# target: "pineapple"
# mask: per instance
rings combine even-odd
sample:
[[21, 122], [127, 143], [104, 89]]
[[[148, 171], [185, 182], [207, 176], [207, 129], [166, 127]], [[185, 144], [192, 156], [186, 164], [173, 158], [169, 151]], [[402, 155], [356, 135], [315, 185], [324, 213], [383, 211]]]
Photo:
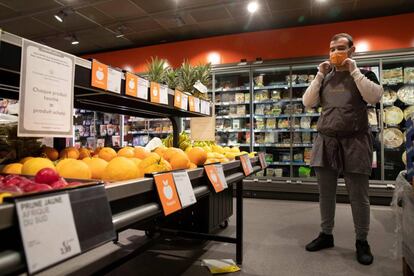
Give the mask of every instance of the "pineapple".
[[155, 58], [151, 56], [151, 62], [147, 61], [148, 79], [153, 82], [161, 83], [165, 83], [166, 81], [166, 60], [162, 59], [161, 59], [156, 56]]
[[166, 82], [169, 88], [174, 90], [175, 89], [177, 88], [178, 84], [178, 70], [174, 70], [173, 68], [169, 67], [165, 70], [165, 76]]
[[193, 86], [195, 82], [195, 72], [194, 67], [187, 61], [189, 60], [185, 60], [182, 64], [180, 68], [178, 70], [178, 86], [177, 88], [182, 91], [188, 92], [192, 94], [193, 94], [194, 90]]

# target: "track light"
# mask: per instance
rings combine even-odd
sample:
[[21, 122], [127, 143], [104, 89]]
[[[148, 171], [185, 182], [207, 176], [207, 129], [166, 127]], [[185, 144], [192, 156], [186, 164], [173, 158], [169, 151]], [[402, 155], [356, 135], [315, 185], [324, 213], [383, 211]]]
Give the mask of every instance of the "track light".
[[119, 25], [115, 31], [115, 34], [116, 38], [121, 38], [125, 36], [125, 33], [124, 33], [126, 29], [127, 28], [123, 25], [120, 26]]
[[251, 13], [255, 13], [257, 10], [259, 6], [257, 2], [255, 1], [251, 1], [253, 2], [249, 2], [247, 6], [247, 10]]
[[64, 17], [68, 15], [62, 10], [60, 11], [56, 14], [54, 16], [56, 20], [62, 23], [64, 21]]
[[75, 35], [72, 36], [71, 44], [74, 45], [78, 45], [79, 43], [79, 41]]

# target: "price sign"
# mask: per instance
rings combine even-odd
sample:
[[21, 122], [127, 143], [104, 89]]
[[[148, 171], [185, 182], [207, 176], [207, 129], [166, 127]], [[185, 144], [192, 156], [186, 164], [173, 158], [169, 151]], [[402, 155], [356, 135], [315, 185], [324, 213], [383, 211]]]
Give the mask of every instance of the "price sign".
[[159, 103], [168, 105], [168, 94], [169, 90], [168, 86], [164, 85], [160, 85], [160, 92], [159, 99]]
[[177, 190], [180, 199], [181, 205], [183, 208], [193, 204], [196, 203], [196, 199], [192, 185], [187, 172], [185, 171], [180, 171], [178, 172], [173, 172], [173, 176]]
[[99, 88], [105, 90], [107, 90], [108, 78], [108, 66], [93, 59], [92, 64], [92, 70], [91, 86]]
[[196, 97], [194, 97], [194, 106], [195, 112], [200, 112], [200, 99]]
[[220, 192], [227, 188], [227, 184], [221, 164], [212, 164], [210, 165], [206, 165], [205, 168], [206, 173], [216, 193]]
[[122, 72], [108, 67], [108, 77], [107, 90], [115, 93], [120, 94], [121, 92], [121, 88]]
[[182, 108], [182, 97], [183, 93], [181, 91], [177, 90], [175, 90], [174, 99], [174, 106], [178, 108]]
[[29, 273], [34, 273], [61, 261], [80, 253], [81, 249], [76, 229], [69, 196], [67, 193], [61, 193], [48, 196], [39, 196], [28, 199], [16, 199], [16, 207], [25, 254]]
[[253, 168], [251, 164], [249, 156], [246, 154], [247, 155], [243, 155], [239, 156], [239, 158], [241, 162], [244, 174], [246, 175], [244, 176], [248, 176], [253, 173]]
[[181, 205], [178, 196], [172, 173], [166, 173], [154, 175], [154, 179], [159, 197], [163, 208], [164, 213], [166, 216], [181, 209]]
[[143, 100], [148, 100], [148, 88], [150, 87], [149, 82], [149, 81], [143, 78], [138, 77], [138, 98], [145, 99]]
[[195, 112], [195, 101], [194, 103], [195, 98], [194, 96], [190, 96], [188, 97], [189, 105], [189, 109], [191, 112]]
[[268, 166], [266, 161], [265, 158], [265, 153], [263, 152], [259, 152], [258, 155], [261, 166], [262, 169], [268, 168], [266, 167]]
[[74, 84], [75, 57], [69, 54], [54, 49], [38, 43], [23, 39], [22, 43], [20, 85], [18, 136], [39, 137], [73, 137], [73, 106]]
[[154, 103], [160, 103], [160, 84], [155, 82], [151, 82], [150, 85], [150, 101]]
[[188, 95], [187, 95], [183, 93], [182, 96], [181, 105], [181, 109], [186, 110], [188, 110]]
[[125, 75], [125, 80], [126, 78], [125, 85], [125, 94], [130, 96], [137, 97], [138, 78], [136, 75], [128, 72], [126, 72]]

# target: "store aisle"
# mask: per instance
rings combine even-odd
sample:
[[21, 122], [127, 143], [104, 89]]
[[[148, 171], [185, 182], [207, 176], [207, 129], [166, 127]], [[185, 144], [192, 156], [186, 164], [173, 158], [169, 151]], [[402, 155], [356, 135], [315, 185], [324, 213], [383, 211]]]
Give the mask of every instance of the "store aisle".
[[[370, 266], [362, 266], [355, 261], [353, 226], [350, 206], [346, 204], [338, 204], [335, 232], [335, 247], [324, 251], [311, 253], [304, 251], [304, 245], [318, 234], [319, 215], [318, 203], [269, 200], [245, 199], [245, 235], [244, 262], [242, 271], [231, 275], [299, 275], [354, 275], [401, 275], [401, 259], [392, 259], [392, 249], [394, 241], [394, 218], [391, 208], [382, 206], [372, 206], [371, 218], [371, 232], [369, 238], [375, 258], [374, 264]], [[204, 258], [235, 258], [234, 252], [235, 248], [233, 244], [209, 243], [178, 239], [163, 242], [145, 253], [114, 270], [108, 275], [179, 275], [188, 276], [209, 275], [206, 268], [200, 267], [200, 260]], [[234, 219], [232, 219], [229, 228], [225, 230], [226, 234], [235, 232]]]

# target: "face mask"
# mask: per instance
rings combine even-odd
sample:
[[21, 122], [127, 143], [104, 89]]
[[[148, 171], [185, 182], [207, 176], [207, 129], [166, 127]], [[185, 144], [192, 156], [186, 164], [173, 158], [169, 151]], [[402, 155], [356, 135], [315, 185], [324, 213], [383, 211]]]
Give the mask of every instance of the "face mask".
[[339, 66], [343, 63], [346, 58], [348, 58], [348, 51], [338, 51], [330, 53], [330, 61], [332, 65]]

